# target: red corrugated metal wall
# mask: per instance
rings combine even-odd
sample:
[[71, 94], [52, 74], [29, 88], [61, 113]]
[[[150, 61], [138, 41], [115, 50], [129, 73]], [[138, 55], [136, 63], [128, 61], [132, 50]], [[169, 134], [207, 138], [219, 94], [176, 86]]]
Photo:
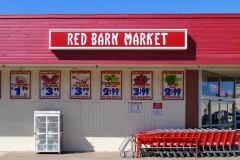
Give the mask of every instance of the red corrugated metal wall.
[[[87, 64], [171, 64], [240, 64], [240, 14], [196, 14], [176, 15], [171, 15], [0, 15], [0, 63], [3, 64]], [[105, 28], [157, 28], [161, 29], [170, 28], [187, 28], [189, 37], [188, 51], [59, 51], [53, 52], [48, 49], [48, 30], [54, 28]]]

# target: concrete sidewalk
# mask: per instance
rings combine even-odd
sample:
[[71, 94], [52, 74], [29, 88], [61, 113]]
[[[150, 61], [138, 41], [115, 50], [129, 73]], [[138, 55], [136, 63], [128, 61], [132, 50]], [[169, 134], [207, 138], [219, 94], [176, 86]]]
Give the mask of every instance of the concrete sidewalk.
[[[0, 160], [123, 160], [123, 158], [120, 158], [119, 153], [120, 152], [98, 152], [78, 153], [73, 153], [53, 154], [35, 154], [32, 152], [0, 152]], [[204, 159], [210, 159], [208, 160], [215, 159], [221, 159], [236, 160], [240, 159], [240, 157], [216, 157], [218, 158], [212, 157], [206, 157], [202, 158], [199, 158], [199, 160]], [[157, 160], [161, 159], [166, 160], [173, 159], [177, 160], [181, 160], [182, 158], [159, 158], [161, 157], [156, 158], [150, 157], [152, 158], [140, 158], [140, 160]], [[186, 160], [193, 160], [196, 158], [184, 158]], [[127, 158], [124, 160], [130, 160], [133, 158]]]

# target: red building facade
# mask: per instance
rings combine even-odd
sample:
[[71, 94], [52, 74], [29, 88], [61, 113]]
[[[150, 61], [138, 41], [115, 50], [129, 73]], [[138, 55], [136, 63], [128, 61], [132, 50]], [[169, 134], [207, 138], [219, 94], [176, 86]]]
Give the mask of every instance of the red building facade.
[[[6, 118], [0, 119], [0, 124], [6, 131], [0, 131], [0, 138], [9, 135], [18, 137], [18, 141], [27, 140], [18, 136], [31, 137], [31, 114], [33, 110], [58, 109], [63, 111], [68, 125], [81, 123], [76, 132], [81, 138], [75, 143], [73, 137], [77, 138], [76, 134], [70, 133], [71, 127], [65, 127], [66, 140], [64, 145], [66, 150], [91, 150], [91, 145], [84, 143], [86, 141], [92, 144], [93, 148], [101, 148], [99, 141], [91, 137], [115, 137], [113, 148], [117, 148], [118, 138], [143, 130], [162, 128], [194, 128], [207, 127], [218, 128], [237, 127], [238, 95], [238, 78], [240, 74], [240, 14], [143, 14], [133, 15], [124, 14], [114, 15], [94, 14], [90, 15], [0, 15], [0, 47], [1, 81], [1, 98], [0, 103], [3, 108], [0, 114], [10, 114], [17, 115], [15, 120]], [[182, 29], [187, 30], [187, 49], [170, 49], [166, 50], [145, 48], [125, 49], [89, 49], [85, 50], [79, 49], [72, 50], [66, 49], [49, 49], [49, 32], [56, 29], [69, 30], [97, 30], [101, 29], [118, 30], [127, 30]], [[93, 95], [87, 100], [71, 100], [69, 90], [70, 83], [69, 75], [72, 70], [83, 70], [91, 72], [91, 91]], [[121, 77], [121, 98], [109, 101], [100, 99], [101, 81], [104, 71], [115, 70]], [[134, 71], [151, 71], [145, 73], [152, 74], [152, 99], [131, 99], [133, 75]], [[166, 70], [174, 73], [183, 72], [183, 98], [176, 100], [164, 100], [164, 74]], [[62, 95], [53, 100], [45, 100], [41, 98], [41, 85], [39, 81], [42, 71], [54, 71], [56, 75], [62, 78], [58, 84]], [[11, 90], [14, 86], [11, 81], [12, 71], [30, 71], [31, 75], [30, 88], [30, 97], [14, 100]], [[128, 106], [128, 102], [142, 102], [139, 119], [126, 108], [119, 109], [105, 108], [103, 106]], [[153, 111], [152, 105], [157, 102], [163, 104], [163, 116], [156, 119], [153, 114], [147, 115]], [[16, 130], [5, 127], [8, 121], [12, 128], [19, 123], [26, 128], [26, 132], [18, 135], [13, 134]], [[215, 124], [214, 115], [227, 110], [228, 120], [223, 123], [219, 119]], [[104, 120], [107, 114], [115, 115], [121, 112], [122, 117], [129, 120], [129, 125], [124, 127], [121, 117], [110, 117]], [[18, 103], [22, 103], [20, 107], [27, 106], [18, 115]], [[83, 105], [78, 112], [82, 114], [78, 120], [77, 105]], [[227, 106], [220, 104], [220, 101], [229, 102]], [[84, 111], [84, 107], [89, 107], [96, 106], [92, 109]], [[2, 150], [11, 150], [15, 147], [6, 148], [2, 147]], [[29, 114], [26, 119], [20, 120], [25, 114]], [[103, 107], [103, 111], [98, 111], [97, 107]], [[100, 138], [101, 143], [109, 141]], [[224, 90], [222, 84], [229, 87]], [[94, 114], [100, 112], [99, 118]], [[88, 117], [95, 117], [93, 121]], [[14, 150], [21, 150], [21, 146]], [[216, 73], [213, 77], [210, 73]], [[28, 143], [30, 147], [31, 138]]]

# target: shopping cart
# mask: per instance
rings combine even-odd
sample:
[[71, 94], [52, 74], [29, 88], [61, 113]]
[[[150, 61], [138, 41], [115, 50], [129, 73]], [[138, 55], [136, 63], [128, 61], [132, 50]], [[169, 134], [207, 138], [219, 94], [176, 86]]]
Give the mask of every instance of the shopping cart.
[[135, 157], [151, 157], [156, 156], [167, 157], [171, 157], [200, 156], [204, 157], [205, 156], [229, 156], [233, 155], [235, 156], [239, 155], [240, 151], [240, 131], [231, 129], [227, 130], [209, 129], [162, 129], [164, 130], [159, 129], [159, 130], [148, 131], [142, 132], [135, 134]]

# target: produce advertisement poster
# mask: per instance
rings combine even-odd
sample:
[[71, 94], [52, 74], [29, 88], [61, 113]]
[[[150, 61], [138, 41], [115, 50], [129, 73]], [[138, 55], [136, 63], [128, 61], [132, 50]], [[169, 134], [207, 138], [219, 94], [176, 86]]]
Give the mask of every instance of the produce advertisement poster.
[[29, 71], [11, 71], [10, 74], [10, 98], [13, 99], [30, 99], [31, 97], [31, 72]]
[[136, 100], [151, 100], [152, 98], [152, 79], [153, 75], [152, 71], [132, 71], [131, 76], [131, 99]]
[[60, 85], [61, 79], [61, 72], [59, 71], [40, 71], [40, 99], [60, 99], [61, 97], [60, 92], [61, 94], [61, 87], [60, 89], [61, 83]]
[[162, 116], [163, 114], [163, 108], [162, 103], [153, 103], [153, 115], [156, 116]]
[[89, 71], [71, 71], [70, 75], [71, 79], [70, 78], [71, 83], [70, 96], [71, 99], [90, 99], [91, 97], [91, 72]]
[[102, 71], [101, 74], [101, 99], [122, 99], [122, 72], [120, 71]]
[[141, 113], [142, 111], [142, 102], [128, 102], [128, 112], [131, 113]]
[[184, 98], [184, 92], [183, 94], [184, 88], [184, 72], [182, 71], [163, 71], [163, 99], [166, 100], [183, 100]]

